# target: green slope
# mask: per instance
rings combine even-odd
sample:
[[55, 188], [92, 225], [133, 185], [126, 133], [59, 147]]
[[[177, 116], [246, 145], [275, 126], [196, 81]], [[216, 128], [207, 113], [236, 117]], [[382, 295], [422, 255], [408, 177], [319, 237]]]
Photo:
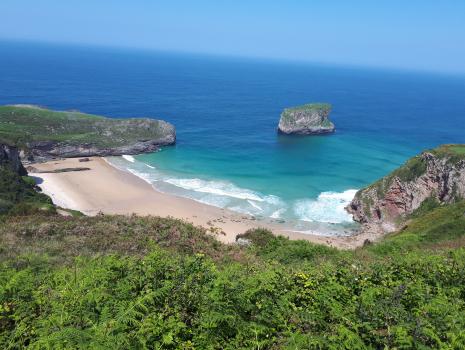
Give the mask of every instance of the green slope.
[[97, 147], [121, 147], [139, 141], [161, 139], [174, 129], [171, 125], [163, 121], [137, 118], [127, 119], [120, 119], [108, 118], [76, 112], [58, 112], [34, 106], [0, 106], [0, 143], [5, 143], [22, 146], [27, 143], [41, 141], [65, 142], [72, 145], [91, 144]]
[[[331, 348], [335, 349], [416, 348], [458, 348], [465, 345], [465, 251], [463, 247], [463, 224], [464, 204], [449, 208], [438, 208], [428, 214], [427, 222], [419, 217], [405, 230], [389, 237], [384, 242], [349, 252], [273, 236], [265, 230], [251, 231], [244, 236], [254, 242], [250, 247], [225, 246], [206, 234], [206, 230], [172, 219], [108, 216], [74, 218], [37, 216], [9, 217], [0, 228], [0, 348], [93, 348], [138, 349], [144, 348], [281, 349]], [[437, 224], [433, 228], [428, 225], [432, 220]], [[448, 209], [455, 214], [452, 218], [447, 213]]]

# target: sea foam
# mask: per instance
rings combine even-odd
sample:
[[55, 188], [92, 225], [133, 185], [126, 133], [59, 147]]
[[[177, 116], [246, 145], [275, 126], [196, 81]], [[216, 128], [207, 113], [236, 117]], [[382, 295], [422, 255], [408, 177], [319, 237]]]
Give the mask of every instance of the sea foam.
[[179, 178], [172, 178], [164, 180], [164, 181], [178, 187], [184, 188], [184, 189], [203, 193], [207, 193], [236, 198], [239, 199], [261, 202], [265, 201], [265, 199], [256, 193], [256, 192], [238, 187], [233, 184], [228, 182], [216, 181], [209, 181], [196, 178], [187, 179]]
[[202, 203], [232, 210], [241, 213], [271, 218], [312, 223], [337, 224], [346, 224], [352, 222], [352, 216], [346, 212], [345, 208], [353, 198], [358, 190], [352, 189], [341, 192], [322, 192], [316, 199], [306, 198], [290, 201], [286, 201], [276, 195], [268, 195], [249, 189], [240, 187], [231, 182], [222, 180], [209, 180], [197, 178], [191, 178], [177, 177], [160, 171], [153, 166], [136, 160], [131, 156], [126, 155], [116, 160], [116, 164], [154, 186], [154, 188], [162, 192], [170, 193], [195, 200]]
[[355, 196], [357, 190], [352, 189], [341, 192], [322, 192], [316, 200], [304, 199], [296, 201], [294, 205], [294, 211], [296, 215], [300, 220], [312, 222], [341, 223], [352, 222], [352, 217], [345, 209], [345, 208]]
[[132, 163], [136, 162], [135, 161], [135, 158], [133, 156], [129, 155], [122, 155], [122, 159], [123, 158], [128, 161]]

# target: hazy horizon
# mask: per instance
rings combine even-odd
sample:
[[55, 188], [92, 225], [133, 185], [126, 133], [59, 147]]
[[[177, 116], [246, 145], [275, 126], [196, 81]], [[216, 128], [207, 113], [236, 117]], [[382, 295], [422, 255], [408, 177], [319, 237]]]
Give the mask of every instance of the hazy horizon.
[[174, 52], [305, 62], [319, 64], [383, 68], [465, 74], [465, 2], [454, 0], [442, 3], [429, 0], [415, 0], [405, 3], [399, 0], [373, 3], [367, 0], [359, 0], [349, 3], [339, 0], [305, 3], [294, 0], [281, 5], [276, 1], [257, 0], [252, 3], [226, 1], [219, 4], [210, 0], [200, 0], [194, 3], [183, 0], [175, 0], [168, 2], [136, 0], [129, 4], [122, 1], [96, 3], [88, 0], [60, 2], [56, 0], [42, 0], [40, 6], [32, 0], [4, 0], [0, 5], [0, 12], [4, 15], [0, 24], [0, 40], [23, 41]]

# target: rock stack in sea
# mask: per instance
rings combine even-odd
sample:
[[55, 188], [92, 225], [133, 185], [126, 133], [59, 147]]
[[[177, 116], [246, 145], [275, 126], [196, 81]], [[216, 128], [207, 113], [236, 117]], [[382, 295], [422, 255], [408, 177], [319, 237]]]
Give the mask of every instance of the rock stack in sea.
[[284, 109], [281, 115], [278, 127], [278, 132], [284, 134], [311, 135], [325, 134], [334, 132], [335, 128], [334, 124], [329, 120], [329, 116], [331, 109], [331, 105], [324, 103], [315, 103]]

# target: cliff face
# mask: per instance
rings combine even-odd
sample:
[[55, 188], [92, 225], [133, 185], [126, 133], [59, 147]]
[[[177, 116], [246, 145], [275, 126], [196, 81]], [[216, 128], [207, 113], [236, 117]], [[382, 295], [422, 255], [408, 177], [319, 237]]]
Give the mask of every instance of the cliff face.
[[27, 143], [28, 150], [27, 157], [30, 160], [46, 160], [52, 158], [66, 158], [79, 157], [102, 156], [117, 156], [126, 154], [129, 155], [133, 155], [152, 152], [157, 150], [159, 146], [172, 144], [173, 142], [161, 143], [157, 140], [150, 140], [148, 141], [139, 141], [125, 146], [113, 147], [103, 147], [85, 143], [77, 145], [64, 142], [43, 141]]
[[17, 148], [15, 147], [4, 144], [0, 144], [0, 167], [3, 167], [7, 166], [11, 168], [14, 172], [21, 176], [27, 175], [27, 173], [21, 162], [20, 158], [20, 154]]
[[433, 150], [424, 152], [420, 155], [411, 159], [397, 170], [373, 184], [359, 191], [346, 209], [352, 214], [355, 221], [362, 223], [379, 223], [388, 231], [395, 229], [400, 219], [412, 213], [428, 200], [433, 200], [438, 203], [452, 203], [465, 197], [465, 145], [447, 145]]
[[283, 111], [281, 115], [278, 127], [278, 132], [284, 134], [312, 135], [330, 133], [334, 131], [336, 126], [328, 119], [331, 109], [331, 105], [327, 104], [309, 104], [292, 108], [288, 108]]
[[[132, 155], [156, 151], [160, 146], [173, 145], [176, 141], [176, 135], [174, 126], [164, 121], [159, 120], [139, 119], [129, 119], [127, 120], [116, 120], [114, 124], [109, 128], [105, 128], [105, 125], [99, 126], [105, 138], [112, 139], [111, 143], [105, 144], [93, 142], [58, 141], [33, 141], [27, 142], [28, 156], [36, 160], [60, 157], [66, 158], [71, 157], [106, 156]], [[126, 133], [131, 133], [136, 135], [140, 131], [145, 134], [150, 133], [154, 135], [143, 135], [124, 139], [120, 136]]]
[[108, 118], [75, 112], [57, 112], [33, 106], [18, 105], [20, 106], [0, 106], [0, 139], [19, 146], [24, 150], [22, 157], [31, 160], [45, 160], [58, 157], [105, 156], [128, 154], [136, 154], [152, 152], [160, 146], [175, 144], [176, 140], [176, 135], [174, 126], [164, 121], [144, 118], [132, 118], [124, 119]]

